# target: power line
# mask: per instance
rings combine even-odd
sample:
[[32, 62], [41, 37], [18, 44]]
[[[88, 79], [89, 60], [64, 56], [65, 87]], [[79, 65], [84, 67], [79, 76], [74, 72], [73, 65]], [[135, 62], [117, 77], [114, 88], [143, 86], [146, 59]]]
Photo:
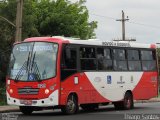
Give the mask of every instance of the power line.
[[92, 15], [105, 18], [115, 20], [117, 19], [112, 17], [100, 15], [92, 13], [89, 14]]
[[[128, 23], [133, 24], [135, 24], [147, 27], [153, 28], [160, 29], [160, 26], [156, 26], [147, 24], [140, 23], [132, 21], [128, 21]], [[89, 14], [91, 15], [104, 18], [109, 19], [116, 20], [116, 18], [111, 17], [97, 14], [91, 13]]]
[[134, 24], [141, 25], [142, 26], [155, 28], [160, 29], [160, 26], [155, 26], [147, 24], [140, 23], [132, 22], [134, 21], [129, 21], [129, 23]]

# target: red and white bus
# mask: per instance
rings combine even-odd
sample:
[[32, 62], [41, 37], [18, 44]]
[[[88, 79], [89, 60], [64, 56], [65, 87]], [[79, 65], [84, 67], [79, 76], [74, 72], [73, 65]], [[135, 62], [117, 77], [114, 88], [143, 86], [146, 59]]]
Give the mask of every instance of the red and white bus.
[[69, 114], [73, 114], [77, 112], [80, 106], [83, 110], [90, 110], [97, 109], [100, 104], [105, 105], [109, 103], [113, 103], [116, 109], [131, 109], [135, 106], [133, 100], [146, 100], [158, 96], [158, 70], [156, 56], [156, 46], [153, 44], [142, 44], [131, 42], [110, 42], [95, 40], [75, 40], [68, 38], [60, 37], [41, 37], [29, 38], [20, 43], [14, 44], [11, 56], [6, 83], [7, 99], [8, 104], [19, 106], [22, 113], [27, 114], [31, 114], [33, 111], [45, 108], [61, 108], [62, 112]]

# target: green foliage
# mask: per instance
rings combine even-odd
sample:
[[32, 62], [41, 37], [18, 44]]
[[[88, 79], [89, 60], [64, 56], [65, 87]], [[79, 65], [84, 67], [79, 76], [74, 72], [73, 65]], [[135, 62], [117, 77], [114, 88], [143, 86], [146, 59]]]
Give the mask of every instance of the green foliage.
[[[28, 37], [37, 36], [51, 36], [60, 35], [68, 37], [78, 37], [82, 39], [94, 38], [95, 36], [94, 30], [97, 26], [97, 22], [93, 21], [92, 22], [88, 22], [89, 14], [88, 16], [88, 11], [85, 5], [84, 6], [85, 0], [79, 0], [78, 2], [72, 3], [70, 1], [66, 0], [24, 0], [23, 17], [23, 39]], [[16, 18], [16, 0], [8, 0], [8, 1], [1, 3], [0, 4], [0, 15], [6, 18], [11, 21], [15, 24]], [[6, 29], [5, 27], [7, 33], [3, 36], [12, 36], [12, 41], [14, 41], [14, 37], [15, 29], [7, 23], [5, 23]], [[4, 21], [0, 20], [2, 25], [3, 23], [4, 25]], [[0, 27], [3, 28], [3, 26]], [[3, 30], [5, 29], [0, 29]], [[11, 33], [13, 34], [8, 34]]]
[[0, 82], [0, 105], [6, 105], [7, 104], [6, 101], [6, 93], [5, 84]]
[[[72, 3], [70, 1], [66, 0], [24, 0], [23, 15], [23, 39], [28, 37], [37, 36], [51, 36], [60, 35], [68, 37], [78, 37], [82, 39], [94, 38], [95, 36], [94, 29], [97, 28], [97, 22], [93, 21], [92, 22], [88, 22], [89, 14], [88, 16], [88, 11], [85, 5], [84, 6], [85, 0], [79, 0], [78, 2]], [[6, 18], [15, 24], [16, 18], [16, 9], [17, 5], [16, 0], [7, 0], [7, 1], [0, 3], [0, 16], [2, 16]], [[1, 39], [6, 41], [7, 40], [12, 43], [14, 42], [15, 34], [15, 28], [1, 19], [0, 20], [0, 37]]]
[[[15, 28], [6, 22], [2, 19], [0, 17], [0, 41], [1, 39], [0, 46], [0, 80], [3, 80], [4, 83], [5, 79], [5, 76], [7, 71], [7, 67], [9, 56], [11, 49], [12, 44], [14, 41]], [[15, 4], [16, 2], [12, 0], [8, 0], [8, 2], [6, 2], [0, 3], [0, 16], [2, 16], [13, 22], [14, 22], [15, 18], [15, 13], [14, 15], [15, 9]], [[9, 2], [10, 4], [7, 3]]]
[[94, 30], [97, 26], [97, 23], [94, 21], [93, 20], [90, 24], [88, 21], [88, 11], [86, 7], [84, 5], [85, 0], [80, 0], [79, 2], [73, 3], [71, 4], [69, 1], [65, 0], [58, 0], [54, 1], [46, 0], [40, 0], [40, 2], [36, 3], [36, 11], [35, 13], [38, 19], [38, 23], [37, 25], [40, 35], [52, 35], [52, 36], [56, 35], [60, 35], [68, 37], [72, 37], [72, 36], [76, 37], [80, 37], [82, 39], [86, 39], [90, 38], [95, 37]]

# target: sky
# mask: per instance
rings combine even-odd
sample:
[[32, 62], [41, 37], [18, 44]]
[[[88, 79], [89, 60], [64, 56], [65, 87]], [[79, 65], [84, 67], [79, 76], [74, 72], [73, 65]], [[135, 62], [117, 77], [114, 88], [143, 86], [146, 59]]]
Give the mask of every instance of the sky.
[[121, 19], [122, 13], [122, 9], [125, 13], [126, 18], [128, 15], [129, 21], [125, 23], [126, 27], [126, 38], [132, 38], [136, 39], [137, 42], [144, 43], [160, 43], [160, 0], [88, 0], [85, 4], [87, 7], [89, 11], [89, 21], [97, 21], [98, 23], [98, 27], [95, 31], [96, 33], [97, 39], [108, 41], [112, 41], [114, 39], [121, 39], [122, 37], [122, 26], [121, 22], [116, 21], [116, 19]]

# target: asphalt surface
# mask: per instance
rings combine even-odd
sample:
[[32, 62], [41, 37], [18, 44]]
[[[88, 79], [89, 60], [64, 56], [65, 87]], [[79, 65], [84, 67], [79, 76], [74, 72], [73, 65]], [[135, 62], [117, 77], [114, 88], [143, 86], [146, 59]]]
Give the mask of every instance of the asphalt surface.
[[6, 119], [3, 118], [11, 118], [7, 120], [160, 120], [160, 102], [156, 102], [154, 103], [137, 103], [135, 104], [135, 108], [131, 110], [121, 110], [119, 111], [115, 110], [113, 105], [109, 105], [101, 108], [97, 110], [92, 112], [88, 112], [81, 110], [77, 114], [73, 115], [66, 115], [62, 114], [60, 110], [47, 110], [43, 111], [33, 112], [33, 114], [29, 116], [24, 115], [20, 112], [12, 112], [0, 113], [0, 120], [6, 120]]

